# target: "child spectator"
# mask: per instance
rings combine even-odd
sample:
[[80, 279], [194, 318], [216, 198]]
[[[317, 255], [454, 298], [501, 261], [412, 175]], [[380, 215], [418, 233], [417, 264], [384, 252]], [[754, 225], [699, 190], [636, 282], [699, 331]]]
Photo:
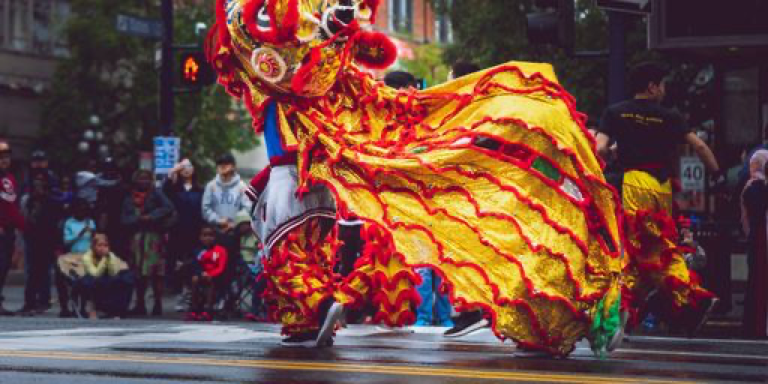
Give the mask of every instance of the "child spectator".
[[163, 234], [175, 219], [175, 211], [171, 203], [165, 195], [153, 186], [153, 174], [146, 170], [139, 170], [133, 176], [133, 185], [130, 195], [124, 200], [121, 219], [122, 223], [131, 234], [131, 252], [134, 258], [133, 263], [137, 279], [136, 292], [136, 302], [132, 314], [142, 316], [147, 314], [145, 302], [145, 296], [148, 283], [151, 282], [154, 297], [153, 316], [162, 316], [162, 294], [164, 270], [163, 247]]
[[193, 264], [193, 270], [191, 280], [192, 302], [191, 309], [187, 316], [188, 320], [210, 321], [214, 312], [214, 307], [218, 293], [226, 281], [223, 276], [227, 263], [228, 257], [226, 249], [216, 243], [217, 233], [212, 225], [204, 225], [200, 231], [200, 247], [196, 252], [196, 264]]
[[111, 252], [108, 240], [105, 234], [99, 232], [93, 236], [92, 247], [83, 257], [83, 262], [85, 269], [85, 275], [76, 283], [84, 296], [83, 304], [91, 304], [88, 310], [89, 318], [94, 319], [98, 318], [98, 311], [104, 312], [107, 317], [119, 318], [124, 316], [129, 306], [133, 285], [133, 278], [126, 263]]
[[[70, 254], [85, 254], [91, 247], [92, 235], [95, 230], [95, 223], [89, 214], [90, 209], [88, 204], [84, 199], [74, 198], [71, 205], [71, 211], [72, 215], [65, 220], [63, 227], [64, 251]], [[64, 318], [75, 316], [68, 307], [70, 294], [67, 279], [62, 273], [59, 268], [55, 268], [55, 283], [60, 309], [59, 317]]]
[[65, 222], [64, 227], [64, 243], [66, 250], [70, 253], [83, 254], [91, 248], [91, 244], [92, 234], [95, 230], [95, 222], [90, 216], [90, 209], [88, 204], [85, 200], [79, 199], [75, 199], [72, 205], [73, 216], [68, 218]]

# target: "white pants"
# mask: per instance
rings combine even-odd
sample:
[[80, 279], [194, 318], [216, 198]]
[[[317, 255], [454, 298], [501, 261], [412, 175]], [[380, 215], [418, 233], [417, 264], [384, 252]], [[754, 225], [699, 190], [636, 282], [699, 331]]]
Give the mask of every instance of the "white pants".
[[252, 227], [257, 236], [261, 239], [264, 249], [264, 255], [269, 255], [271, 247], [279, 240], [293, 229], [302, 224], [312, 217], [325, 217], [335, 219], [335, 202], [329, 190], [323, 186], [315, 186], [300, 199], [295, 195], [298, 188], [298, 172], [296, 166], [292, 165], [274, 167], [271, 171], [269, 180], [252, 213]]

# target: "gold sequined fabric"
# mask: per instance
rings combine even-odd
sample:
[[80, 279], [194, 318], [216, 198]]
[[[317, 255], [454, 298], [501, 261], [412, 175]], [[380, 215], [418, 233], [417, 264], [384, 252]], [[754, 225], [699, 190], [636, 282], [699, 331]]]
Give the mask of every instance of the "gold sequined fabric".
[[[265, 104], [277, 103], [279, 130], [284, 145], [297, 151], [301, 190], [318, 183], [332, 190], [341, 214], [352, 214], [386, 229], [392, 235], [397, 256], [410, 267], [430, 266], [443, 276], [451, 299], [459, 311], [482, 308], [491, 318], [494, 331], [501, 337], [556, 354], [569, 354], [577, 340], [587, 336], [598, 303], [609, 295], [615, 302], [622, 266], [618, 202], [615, 192], [605, 183], [592, 141], [583, 126], [584, 117], [576, 111], [574, 99], [560, 86], [550, 64], [512, 62], [422, 91], [389, 89], [344, 59], [323, 61], [323, 65], [340, 65], [341, 71], [323, 74], [320, 83], [333, 78], [333, 86], [324, 94], [310, 97], [282, 92], [253, 74], [246, 59], [257, 45], [236, 25], [227, 25], [232, 36], [243, 35], [215, 49], [222, 82], [233, 95], [243, 98], [253, 115], [255, 128], [261, 128]], [[273, 47], [288, 57], [302, 45]], [[341, 46], [342, 51], [354, 50], [353, 46]]]

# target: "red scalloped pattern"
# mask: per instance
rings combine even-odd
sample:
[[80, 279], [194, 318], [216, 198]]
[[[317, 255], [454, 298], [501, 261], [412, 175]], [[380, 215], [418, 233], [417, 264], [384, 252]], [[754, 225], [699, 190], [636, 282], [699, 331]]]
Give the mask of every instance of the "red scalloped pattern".
[[[412, 305], [418, 305], [421, 300], [415, 287], [420, 283], [421, 279], [411, 268], [407, 268], [404, 260], [401, 255], [395, 253], [394, 242], [391, 234], [376, 224], [369, 222], [361, 233], [365, 244], [361, 255], [355, 265], [355, 270], [340, 283], [339, 287], [340, 291], [355, 298], [352, 307], [359, 307], [364, 303], [370, 303], [378, 310], [374, 317], [374, 321], [383, 322], [390, 326], [403, 326], [412, 322], [413, 314], [409, 312]], [[393, 274], [389, 275], [393, 269], [397, 271]], [[389, 299], [394, 293], [394, 300]], [[362, 283], [362, 287], [354, 282]]]
[[[625, 242], [630, 262], [626, 268], [627, 274], [637, 270], [638, 279], [649, 280], [643, 275], [656, 274], [663, 274], [673, 260], [682, 257], [683, 252], [694, 251], [687, 247], [677, 245], [678, 234], [675, 220], [668, 212], [648, 209], [625, 214], [628, 235], [641, 244], [637, 247], [631, 239]], [[671, 313], [664, 314], [674, 318], [686, 306], [696, 306], [701, 299], [714, 297], [714, 294], [700, 287], [700, 279], [695, 272], [689, 270], [686, 282], [673, 275], [664, 276], [662, 288], [669, 292], [680, 292], [687, 297], [687, 303], [681, 303], [671, 300], [671, 306], [666, 307]], [[637, 318], [639, 311], [646, 303], [640, 302], [645, 296], [639, 296], [625, 287], [622, 291], [622, 308], [626, 308], [630, 312], [633, 325], [642, 320]], [[661, 251], [658, 257], [658, 261], [650, 261], [645, 255], [649, 252], [653, 252], [653, 247], [660, 244], [671, 245]], [[651, 226], [657, 227], [658, 231], [650, 229]], [[660, 236], [656, 236], [654, 232], [658, 232]], [[638, 289], [644, 288], [638, 285]]]
[[[418, 126], [425, 128], [421, 121], [424, 111], [419, 108], [418, 100], [431, 99], [441, 99], [445, 101], [458, 101], [458, 105], [454, 112], [446, 117], [446, 121], [460, 112], [462, 108], [476, 98], [493, 91], [521, 94], [529, 94], [540, 92], [564, 102], [580, 129], [585, 133], [584, 116], [576, 111], [574, 99], [558, 85], [547, 80], [541, 74], [525, 75], [516, 67], [509, 65], [493, 69], [480, 81], [471, 94], [431, 95], [424, 96], [413, 93], [400, 102], [400, 109], [392, 107], [398, 104], [397, 100], [388, 101], [378, 96], [378, 84], [360, 80], [360, 92], [353, 107], [358, 111], [366, 111], [370, 108], [390, 109], [394, 118], [403, 126]], [[501, 305], [516, 305], [527, 309], [531, 315], [533, 327], [539, 329], [540, 338], [544, 341], [542, 347], [559, 354], [563, 353], [563, 347], [555, 337], [548, 337], [535, 317], [535, 313], [525, 301], [498, 298], [498, 287], [490, 282], [479, 266], [468, 263], [459, 263], [445, 258], [442, 254], [442, 248], [437, 240], [431, 237], [428, 229], [416, 226], [411, 226], [428, 234], [440, 250], [440, 261], [477, 269], [494, 292], [495, 301]], [[333, 123], [333, 119], [338, 116], [339, 108], [331, 108], [329, 102], [332, 96], [317, 99], [305, 104], [307, 100], [289, 99], [294, 104], [288, 114], [300, 113], [313, 120], [321, 127]], [[598, 188], [611, 191], [615, 209], [612, 213], [620, 217], [621, 213], [615, 191], [600, 176], [587, 174], [578, 154], [567, 148], [560, 148], [555, 139], [549, 136], [560, 151], [570, 157], [572, 163], [580, 174], [572, 180], [578, 183], [584, 183], [580, 187], [591, 185], [581, 190], [585, 195]], [[301, 139], [307, 144], [300, 152], [300, 172], [303, 188], [309, 183], [322, 183], [322, 180], [315, 180], [309, 175], [310, 153], [314, 162], [327, 160], [314, 144], [319, 140], [317, 136]], [[512, 72], [525, 79], [540, 82], [540, 86], [527, 89], [512, 89], [492, 81], [493, 75], [502, 71]], [[585, 315], [572, 306], [569, 300], [534, 292], [528, 279], [523, 278], [532, 297], [541, 297], [548, 300], [561, 302], [571, 308], [571, 312], [580, 319], [587, 320]], [[345, 83], [355, 79], [364, 79], [368, 76], [352, 69], [340, 75], [339, 80], [334, 88], [333, 92], [346, 92]], [[250, 105], [249, 109], [255, 117], [254, 126], [260, 125], [263, 104], [257, 107]], [[593, 236], [606, 253], [618, 257], [617, 253], [609, 251], [600, 236]], [[370, 129], [369, 123], [372, 118], [365, 113], [360, 120], [363, 129]], [[594, 205], [591, 208], [598, 212], [597, 218], [605, 221], [606, 213], [602, 208]], [[457, 171], [468, 177], [484, 177], [491, 180], [492, 175], [477, 175], [459, 170]], [[603, 226], [597, 221], [591, 220], [590, 231]], [[406, 144], [415, 137], [399, 137], [401, 145]], [[384, 224], [394, 228], [400, 227], [384, 217]], [[462, 299], [456, 298], [449, 285], [453, 297], [460, 305], [467, 305]], [[526, 126], [529, 130], [538, 130], [546, 136], [546, 131], [538, 127], [530, 128]], [[375, 174], [366, 165], [362, 165], [369, 175]], [[619, 225], [619, 237], [623, 239], [623, 229]], [[594, 140], [590, 139], [591, 148], [594, 152]], [[483, 305], [478, 303], [470, 303], [475, 308]], [[596, 294], [594, 299], [590, 297], [590, 303], [600, 296]], [[279, 97], [287, 102], [289, 98]], [[510, 162], [510, 156], [503, 161]], [[340, 207], [346, 205], [340, 200]], [[517, 263], [521, 271], [523, 266]], [[551, 224], [557, 224], [550, 219]], [[498, 180], [492, 181], [501, 184]]]

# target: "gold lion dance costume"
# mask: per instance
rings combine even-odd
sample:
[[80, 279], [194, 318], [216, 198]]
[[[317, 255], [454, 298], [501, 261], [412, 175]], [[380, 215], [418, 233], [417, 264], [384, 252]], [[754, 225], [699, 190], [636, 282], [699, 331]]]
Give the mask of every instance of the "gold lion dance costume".
[[[338, 315], [338, 306], [351, 307], [363, 300], [376, 300], [384, 314], [378, 316], [396, 325], [413, 320], [407, 307], [415, 301], [413, 267], [433, 267], [442, 278], [456, 310], [481, 308], [489, 315], [494, 332], [502, 339], [512, 338], [521, 346], [566, 356], [585, 335], [596, 351], [604, 350], [618, 328], [622, 260], [617, 196], [602, 178], [601, 165], [570, 95], [559, 85], [550, 65], [512, 62], [424, 91], [390, 89], [355, 65], [384, 68], [394, 60], [395, 48], [385, 35], [367, 31], [375, 16], [377, 0], [218, 0], [217, 25], [210, 38], [209, 56], [227, 90], [247, 104], [258, 130], [264, 130], [272, 171], [254, 180], [253, 197], [259, 199], [253, 214], [253, 227], [264, 242], [276, 314], [289, 338], [319, 332], [318, 345], [324, 345], [328, 319]], [[333, 219], [355, 216], [366, 223], [366, 246], [354, 272], [342, 281], [335, 281], [330, 266], [335, 247]]]

